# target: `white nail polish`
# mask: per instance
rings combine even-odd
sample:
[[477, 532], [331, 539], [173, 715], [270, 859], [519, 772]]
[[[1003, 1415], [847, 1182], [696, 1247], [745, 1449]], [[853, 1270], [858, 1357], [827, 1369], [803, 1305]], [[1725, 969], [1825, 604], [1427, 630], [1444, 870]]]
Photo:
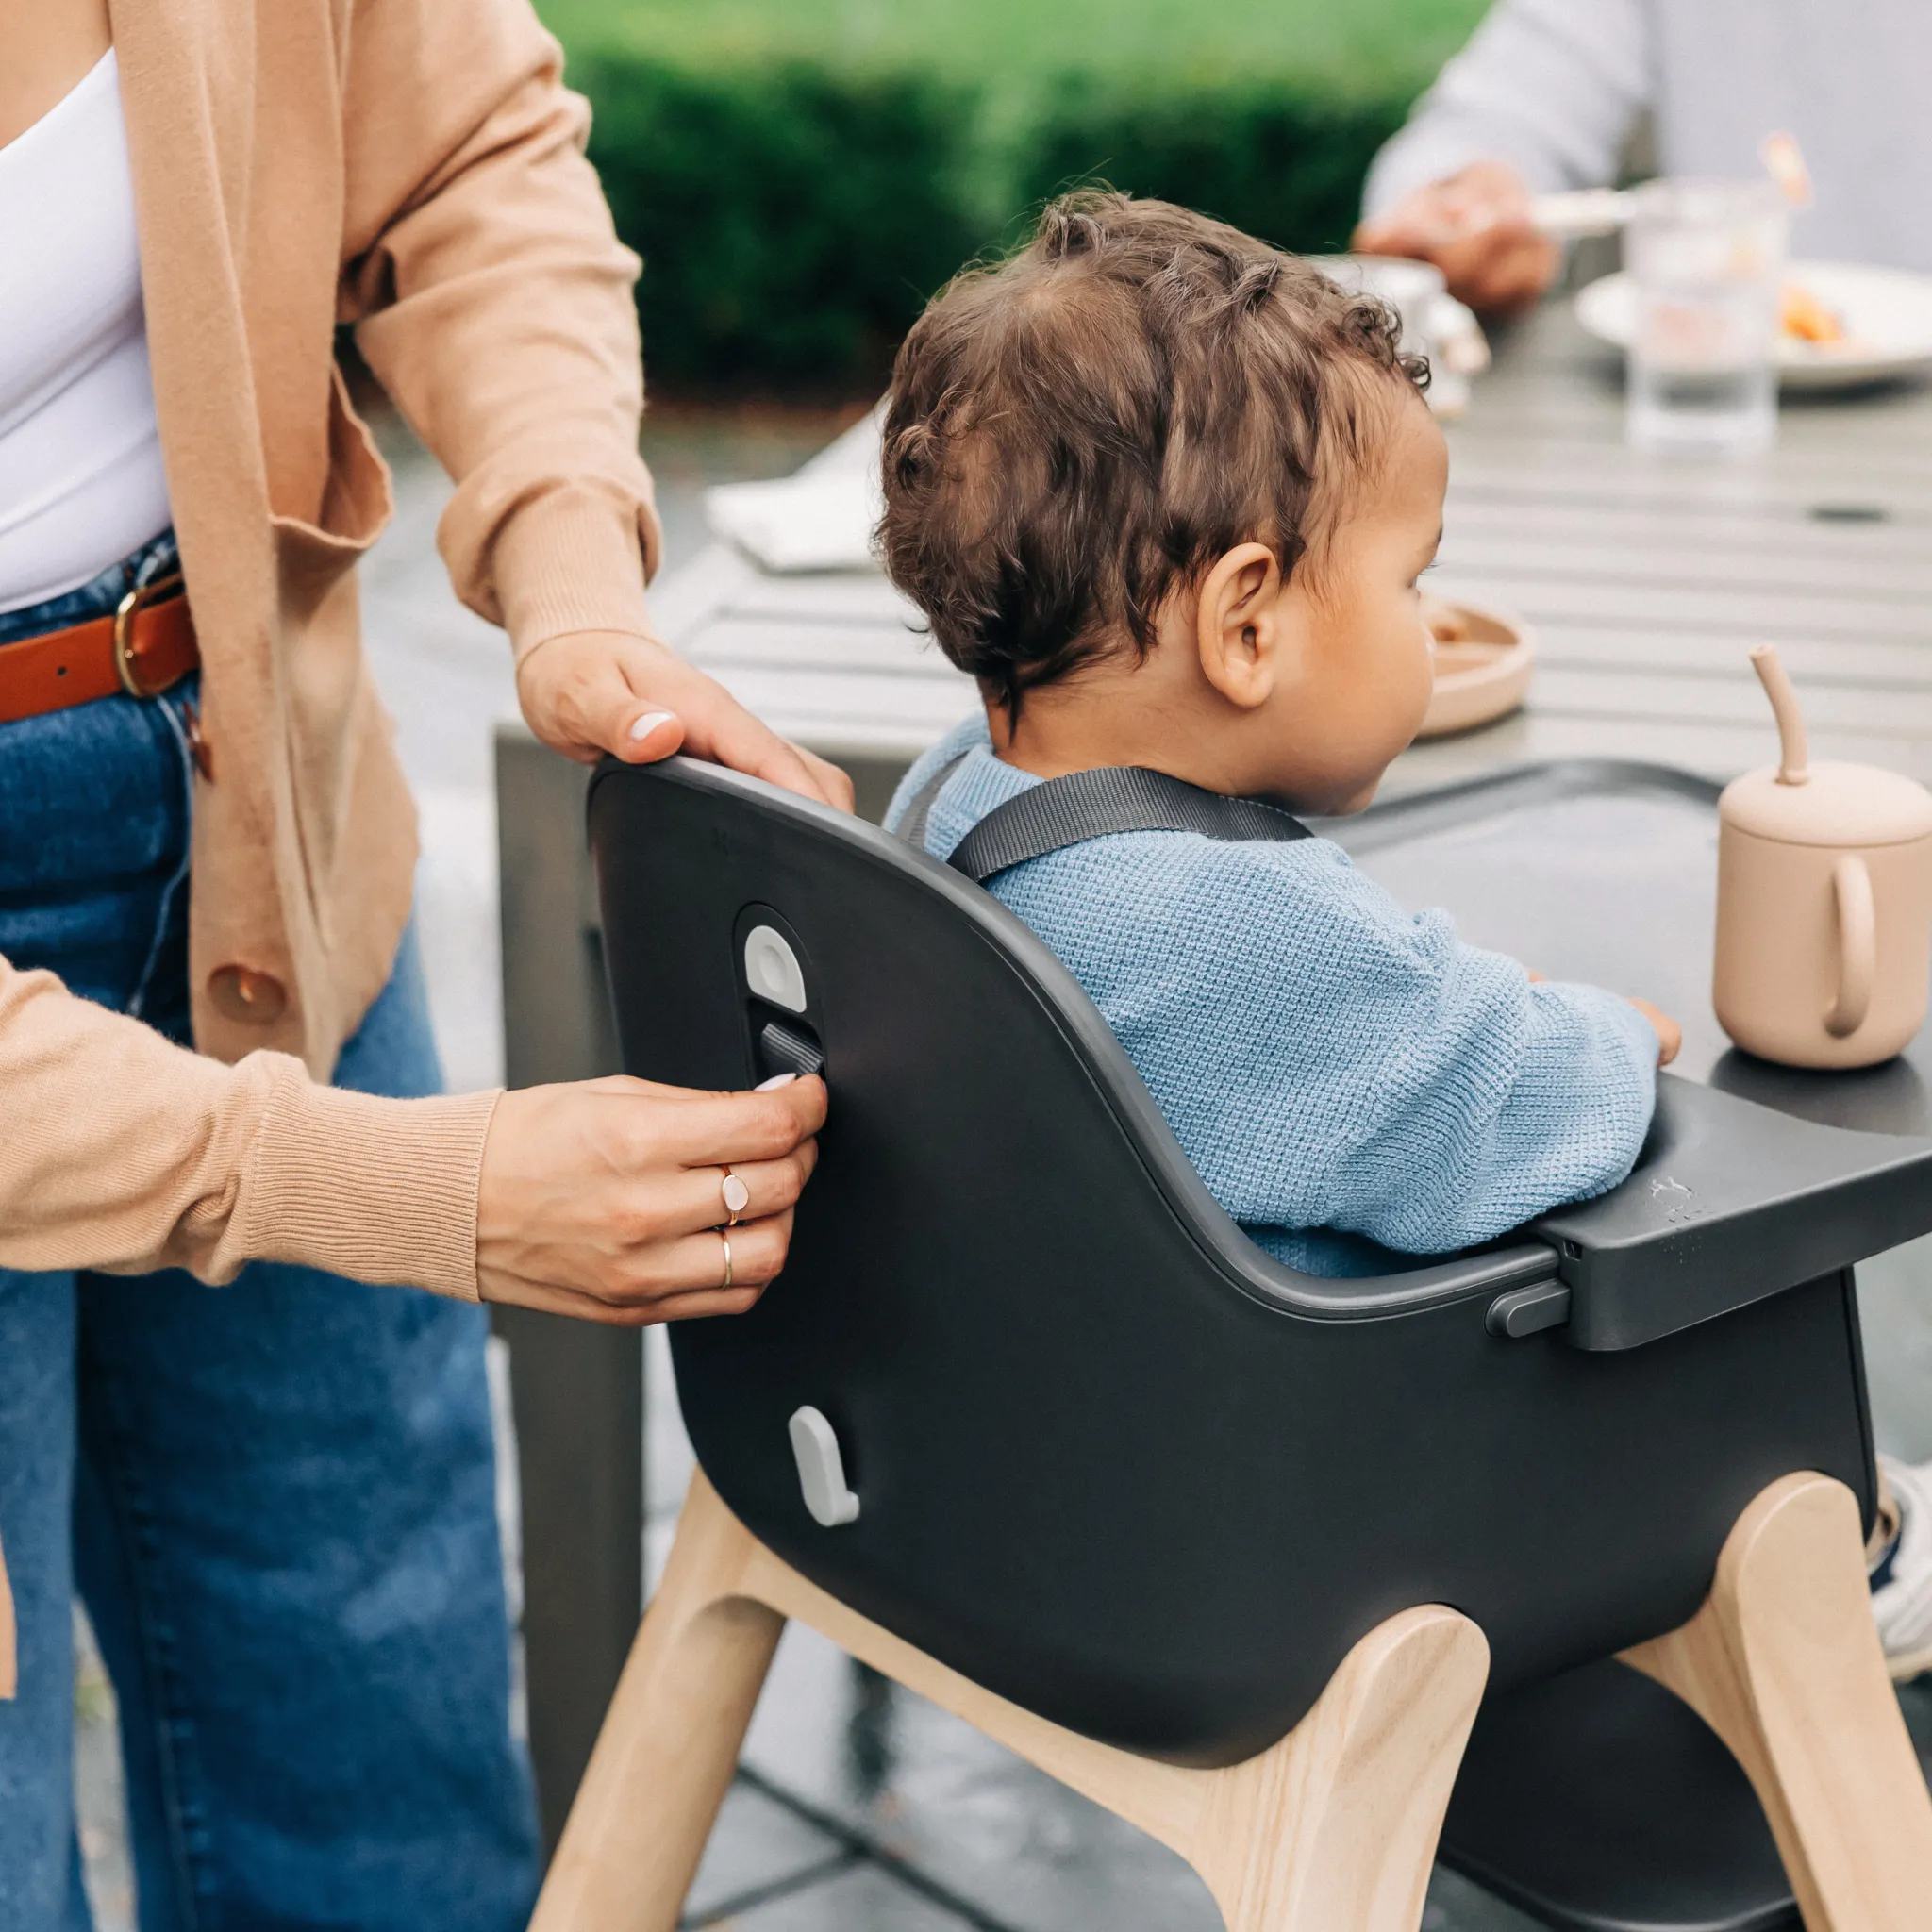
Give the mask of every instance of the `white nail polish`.
[[674, 714], [661, 711], [656, 711], [641, 716], [630, 726], [628, 736], [632, 741], [640, 741], [647, 737], [660, 725], [674, 720]]
[[774, 1091], [785, 1087], [794, 1082], [799, 1077], [796, 1073], [787, 1072], [773, 1076], [759, 1083], [753, 1091], [761, 1092]]

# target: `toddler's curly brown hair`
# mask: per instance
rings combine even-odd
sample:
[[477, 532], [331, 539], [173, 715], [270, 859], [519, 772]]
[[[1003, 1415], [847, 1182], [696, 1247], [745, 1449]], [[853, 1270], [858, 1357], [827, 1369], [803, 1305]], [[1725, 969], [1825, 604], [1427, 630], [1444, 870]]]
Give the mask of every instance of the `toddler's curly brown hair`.
[[944, 653], [1015, 717], [1027, 690], [1065, 677], [1111, 649], [1151, 650], [1166, 600], [1241, 541], [1262, 541], [1291, 575], [1341, 508], [1344, 479], [1369, 473], [1390, 394], [1427, 386], [1426, 364], [1401, 352], [1397, 318], [1379, 301], [1348, 292], [1318, 268], [1209, 218], [1166, 203], [1091, 189], [1051, 202], [1028, 243], [1006, 261], [967, 270], [932, 302], [898, 352], [884, 424], [882, 554], [891, 579], [918, 605]]

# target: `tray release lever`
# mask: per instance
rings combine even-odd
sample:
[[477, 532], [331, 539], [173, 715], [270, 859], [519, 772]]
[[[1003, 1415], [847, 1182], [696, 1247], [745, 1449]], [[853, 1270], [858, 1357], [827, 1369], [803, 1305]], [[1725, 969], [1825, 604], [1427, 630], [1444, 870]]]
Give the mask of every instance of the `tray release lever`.
[[1570, 1320], [1572, 1290], [1557, 1282], [1541, 1282], [1512, 1291], [1497, 1298], [1487, 1311], [1485, 1325], [1491, 1334], [1505, 1339], [1519, 1339], [1565, 1324]]

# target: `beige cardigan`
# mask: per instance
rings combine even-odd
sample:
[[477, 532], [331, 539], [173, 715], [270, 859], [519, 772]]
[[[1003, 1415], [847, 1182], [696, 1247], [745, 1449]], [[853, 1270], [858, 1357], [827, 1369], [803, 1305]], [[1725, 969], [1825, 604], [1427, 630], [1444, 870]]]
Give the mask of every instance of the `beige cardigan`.
[[[410, 904], [416, 848], [413, 809], [360, 649], [354, 566], [390, 514], [389, 474], [350, 405], [332, 352], [337, 325], [353, 324], [363, 357], [458, 485], [439, 541], [463, 601], [507, 628], [519, 654], [573, 629], [641, 630], [657, 528], [636, 441], [641, 397], [630, 255], [618, 244], [583, 148], [587, 111], [559, 83], [559, 55], [524, 0], [116, 0], [111, 10], [134, 179], [149, 341], [166, 474], [204, 659], [204, 718], [214, 771], [194, 795], [190, 969], [199, 1058], [0, 958], [0, 1267], [132, 1271], [176, 1264], [216, 1282], [259, 1257], [474, 1298], [476, 1180], [494, 1095], [399, 1103], [338, 1092], [318, 1084], [388, 975]], [[233, 994], [237, 967], [274, 981], [257, 1018]]]

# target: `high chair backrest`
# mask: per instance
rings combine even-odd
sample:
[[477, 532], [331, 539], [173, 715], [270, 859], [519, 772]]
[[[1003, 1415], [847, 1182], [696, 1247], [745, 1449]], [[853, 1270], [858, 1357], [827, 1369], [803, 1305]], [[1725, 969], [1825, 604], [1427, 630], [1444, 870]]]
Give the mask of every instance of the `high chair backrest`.
[[[1208, 1196], [1091, 1003], [1042, 944], [981, 890], [895, 839], [737, 775], [685, 760], [600, 774], [591, 806], [609, 970], [627, 1069], [663, 1081], [731, 1089], [823, 1055], [832, 1109], [785, 1273], [749, 1316], [681, 1324], [672, 1338], [684, 1418], [707, 1474], [749, 1528], [811, 1579], [976, 1681], [1066, 1725], [1156, 1756], [1227, 1763], [1263, 1747], [1299, 1720], [1351, 1643], [1397, 1608], [1450, 1602], [1484, 1626], [1499, 1682], [1522, 1681], [1670, 1628], [1697, 1608], [1730, 1525], [1765, 1483], [1788, 1469], [1822, 1469], [1871, 1502], [1871, 1451], [1849, 1275], [1838, 1266], [1716, 1319], [1607, 1354], [1570, 1345], [1562, 1270], [1601, 1257], [1534, 1239], [1366, 1281], [1318, 1281], [1275, 1266]], [[1696, 1306], [1696, 1255], [1661, 1221], [1622, 1224], [1605, 1282], [1644, 1282], [1644, 1254], [1666, 1257]], [[1710, 1274], [1722, 1274], [1723, 1216], [1705, 1230]]]

